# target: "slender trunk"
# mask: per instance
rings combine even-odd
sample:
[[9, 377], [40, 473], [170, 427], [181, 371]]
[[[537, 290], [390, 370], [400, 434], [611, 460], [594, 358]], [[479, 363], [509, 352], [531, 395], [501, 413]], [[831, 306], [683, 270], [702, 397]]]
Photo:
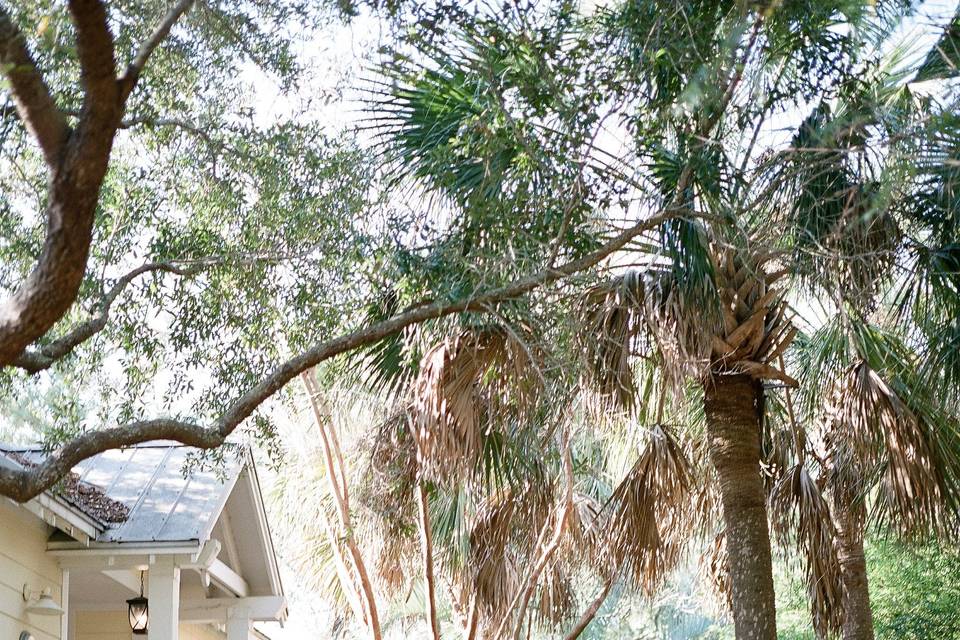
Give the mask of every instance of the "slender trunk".
[[841, 568], [841, 577], [843, 585], [843, 602], [844, 614], [842, 632], [843, 640], [873, 640], [874, 635], [865, 557], [864, 553], [861, 520], [854, 511], [855, 507], [848, 498], [834, 494], [834, 518], [837, 530], [838, 556]]
[[732, 608], [736, 638], [740, 640], [776, 640], [776, 618], [770, 542], [762, 478], [760, 472], [760, 433], [763, 393], [761, 383], [749, 376], [742, 375], [718, 375], [704, 385], [704, 400], [710, 455], [718, 477], [727, 542]]
[[428, 615], [432, 639], [437, 640], [441, 639], [437, 613], [435, 591], [435, 584], [433, 562], [433, 555], [432, 534], [427, 496], [421, 480], [416, 486], [416, 490], [420, 521], [421, 548], [425, 582], [427, 591]]
[[327, 471], [327, 476], [341, 526], [343, 530], [343, 538], [349, 552], [359, 579], [364, 597], [364, 608], [367, 614], [367, 621], [372, 640], [381, 640], [382, 636], [375, 596], [363, 558], [353, 534], [350, 512], [348, 508], [349, 497], [346, 476], [338, 476], [338, 469], [343, 473], [343, 465], [334, 463], [334, 446], [339, 453], [338, 441], [332, 428], [328, 431], [329, 418], [325, 417], [318, 399], [319, 391], [313, 379], [312, 371], [301, 374], [321, 437]]
[[362, 592], [351, 576], [347, 565], [347, 561], [327, 516], [324, 512], [322, 516], [325, 536], [331, 549], [337, 575], [351, 610], [358, 622], [365, 626], [369, 624], [367, 617], [366, 608], [361, 600]]
[[506, 637], [503, 633], [516, 612], [516, 620], [511, 636], [515, 640], [519, 640], [523, 625], [524, 614], [542, 573], [548, 565], [554, 554], [560, 545], [569, 515], [573, 507], [573, 472], [570, 448], [570, 433], [564, 435], [563, 464], [566, 486], [563, 506], [556, 515], [554, 531], [548, 542], [546, 538], [551, 522], [550, 517], [545, 521], [538, 538], [538, 548], [542, 549], [537, 561], [511, 601], [493, 637], [498, 639]]
[[475, 640], [477, 634], [479, 613], [476, 593], [471, 594], [465, 630], [464, 640]]
[[605, 582], [602, 591], [584, 612], [576, 624], [564, 638], [564, 640], [576, 640], [584, 632], [586, 628], [594, 618], [608, 595], [613, 584], [613, 578], [608, 578]]

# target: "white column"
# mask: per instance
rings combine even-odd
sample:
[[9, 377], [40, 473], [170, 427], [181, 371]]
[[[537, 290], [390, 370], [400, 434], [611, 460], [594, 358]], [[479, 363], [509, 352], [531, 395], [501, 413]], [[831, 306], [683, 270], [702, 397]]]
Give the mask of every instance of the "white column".
[[67, 640], [70, 636], [69, 630], [71, 625], [69, 623], [72, 612], [69, 606], [69, 571], [65, 569], [61, 569], [61, 599], [60, 606], [65, 612], [61, 617], [61, 640]]
[[148, 640], [178, 640], [180, 589], [180, 569], [174, 565], [172, 559], [158, 558], [155, 564], [151, 565], [147, 573], [149, 608]]
[[227, 640], [249, 640], [251, 626], [248, 608], [240, 606], [235, 607], [230, 607], [227, 612], [226, 631]]

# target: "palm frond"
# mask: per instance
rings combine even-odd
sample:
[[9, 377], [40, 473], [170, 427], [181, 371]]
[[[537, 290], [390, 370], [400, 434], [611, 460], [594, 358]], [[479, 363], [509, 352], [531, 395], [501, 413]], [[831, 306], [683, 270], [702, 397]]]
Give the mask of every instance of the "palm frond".
[[614, 568], [623, 567], [633, 584], [649, 596], [655, 594], [669, 573], [674, 569], [681, 558], [689, 535], [691, 484], [690, 464], [682, 448], [664, 426], [656, 425], [650, 431], [646, 445], [634, 466], [613, 492], [602, 514], [602, 535], [609, 561]]
[[526, 411], [537, 399], [540, 382], [530, 351], [513, 333], [496, 326], [463, 332], [439, 343], [426, 353], [413, 386], [410, 419], [415, 441], [420, 472], [425, 477], [439, 482], [465, 477], [475, 470], [483, 448], [483, 439], [493, 417]]
[[831, 466], [828, 480], [836, 489], [862, 496], [875, 480], [880, 482], [875, 508], [876, 516], [907, 538], [928, 533], [943, 533], [951, 529], [945, 507], [943, 468], [936, 456], [921, 420], [882, 377], [865, 362], [860, 362], [849, 369], [839, 385], [834, 402], [828, 413], [827, 447]]
[[802, 465], [794, 465], [775, 486], [769, 499], [772, 529], [780, 544], [787, 550], [795, 540], [800, 553], [805, 574], [808, 594], [814, 627], [818, 638], [826, 638], [839, 633], [843, 622], [843, 607], [841, 569], [836, 548], [836, 533], [829, 507], [816, 482]]

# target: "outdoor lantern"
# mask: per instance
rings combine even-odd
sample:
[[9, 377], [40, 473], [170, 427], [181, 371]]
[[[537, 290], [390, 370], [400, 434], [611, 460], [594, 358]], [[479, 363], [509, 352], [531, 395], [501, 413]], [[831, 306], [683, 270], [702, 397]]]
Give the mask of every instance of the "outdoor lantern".
[[141, 587], [139, 596], [126, 601], [128, 605], [128, 614], [130, 626], [134, 635], [146, 635], [148, 628], [148, 619], [149, 615], [148, 608], [148, 599], [143, 596], [143, 573], [141, 570]]

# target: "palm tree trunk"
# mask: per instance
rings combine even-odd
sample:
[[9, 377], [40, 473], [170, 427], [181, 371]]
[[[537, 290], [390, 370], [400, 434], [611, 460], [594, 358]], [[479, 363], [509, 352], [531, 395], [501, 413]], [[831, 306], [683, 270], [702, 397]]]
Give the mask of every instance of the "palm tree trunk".
[[763, 392], [761, 383], [746, 374], [733, 375], [718, 375], [704, 385], [704, 400], [710, 456], [718, 476], [726, 534], [733, 614], [736, 638], [740, 640], [776, 640], [776, 619], [770, 542], [763, 485], [760, 473], [760, 438]]
[[843, 601], [844, 615], [842, 633], [843, 640], [874, 640], [874, 635], [867, 572], [863, 543], [862, 527], [858, 525], [861, 519], [856, 517], [850, 497], [834, 494], [834, 517], [837, 530], [838, 556], [841, 568], [841, 577], [843, 584]]

